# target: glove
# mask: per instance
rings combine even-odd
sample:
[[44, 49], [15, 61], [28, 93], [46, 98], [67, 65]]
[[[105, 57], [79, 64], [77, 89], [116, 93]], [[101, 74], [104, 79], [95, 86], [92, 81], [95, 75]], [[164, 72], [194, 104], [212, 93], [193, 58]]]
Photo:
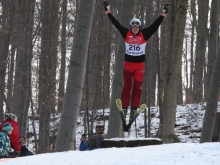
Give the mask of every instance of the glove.
[[108, 5], [108, 2], [103, 2], [104, 8], [105, 11], [110, 10], [110, 5]]
[[12, 155], [13, 153], [13, 157], [19, 157], [17, 156], [21, 153], [18, 151], [13, 151]]
[[169, 4], [164, 4], [163, 10], [163, 14], [167, 14], [168, 12], [168, 10]]

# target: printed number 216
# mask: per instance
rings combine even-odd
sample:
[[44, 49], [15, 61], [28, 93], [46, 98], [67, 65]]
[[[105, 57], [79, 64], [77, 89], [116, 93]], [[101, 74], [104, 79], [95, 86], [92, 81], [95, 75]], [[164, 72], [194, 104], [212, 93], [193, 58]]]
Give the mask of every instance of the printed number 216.
[[140, 45], [129, 45], [129, 50], [134, 51], [136, 50], [137, 51], [141, 50], [140, 49]]

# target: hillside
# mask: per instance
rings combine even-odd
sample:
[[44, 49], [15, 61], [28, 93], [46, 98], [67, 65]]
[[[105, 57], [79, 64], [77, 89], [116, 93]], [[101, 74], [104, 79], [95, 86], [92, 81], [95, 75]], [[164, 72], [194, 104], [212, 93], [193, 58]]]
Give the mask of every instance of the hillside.
[[[194, 104], [178, 105], [177, 108], [175, 130], [174, 130], [176, 134], [180, 139], [182, 143], [198, 143], [200, 139], [201, 130], [202, 126], [202, 123], [205, 111], [205, 103], [202, 103], [198, 104]], [[136, 125], [136, 129], [135, 128], [135, 124], [132, 125], [131, 130], [130, 136], [128, 136], [128, 133], [125, 133], [125, 138], [133, 138], [144, 137], [144, 113], [143, 113], [137, 118]], [[151, 107], [151, 137], [155, 137], [156, 134], [158, 130], [159, 124], [159, 108], [157, 107]], [[83, 122], [83, 118], [84, 114], [82, 111], [79, 115], [76, 133], [76, 148], [77, 150], [80, 142], [80, 138], [84, 132]], [[100, 123], [104, 124], [103, 117], [103, 110], [100, 110], [96, 113], [98, 114], [95, 120], [94, 121], [94, 126], [98, 123]], [[52, 117], [53, 119], [51, 122], [51, 126], [56, 128], [52, 128], [51, 131], [57, 130], [56, 126], [58, 125], [59, 121], [59, 115], [57, 115]], [[109, 112], [109, 108], [107, 108], [104, 113], [105, 123], [105, 134], [107, 134], [108, 124]], [[38, 121], [35, 122], [36, 130], [38, 133]], [[30, 131], [33, 130], [31, 125], [30, 127]], [[220, 107], [219, 105], [218, 111], [220, 111]], [[135, 130], [137, 130], [137, 135], [136, 137], [136, 132]], [[31, 137], [31, 140], [33, 140], [33, 137]], [[128, 114], [127, 116], [127, 121], [128, 119]], [[94, 127], [94, 132], [95, 132], [95, 128]], [[30, 143], [30, 147], [32, 146]]]

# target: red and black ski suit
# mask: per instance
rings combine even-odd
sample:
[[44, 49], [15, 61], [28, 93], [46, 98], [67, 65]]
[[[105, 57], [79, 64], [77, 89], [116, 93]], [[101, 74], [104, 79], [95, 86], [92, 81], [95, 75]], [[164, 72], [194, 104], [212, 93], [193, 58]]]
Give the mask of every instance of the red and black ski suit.
[[[141, 86], [143, 81], [145, 69], [145, 51], [146, 43], [151, 36], [156, 32], [162, 22], [164, 17], [162, 15], [157, 18], [150, 26], [141, 30], [140, 30], [138, 34], [134, 35], [131, 30], [122, 26], [110, 12], [108, 16], [113, 25], [116, 27], [121, 34], [125, 41], [125, 47], [126, 49], [124, 63], [123, 75], [124, 81], [123, 88], [121, 94], [122, 105], [123, 109], [128, 108], [131, 96], [131, 108], [134, 109], [138, 108], [140, 106], [141, 90], [142, 92]], [[132, 81], [133, 82], [132, 95], [131, 93]]]

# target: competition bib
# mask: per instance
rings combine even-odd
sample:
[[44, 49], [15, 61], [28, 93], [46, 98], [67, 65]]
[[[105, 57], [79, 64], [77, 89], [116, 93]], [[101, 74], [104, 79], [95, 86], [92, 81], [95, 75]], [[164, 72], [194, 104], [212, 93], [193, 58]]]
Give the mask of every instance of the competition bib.
[[131, 33], [131, 31], [129, 31], [127, 35], [125, 40], [126, 54], [133, 56], [140, 56], [144, 54], [145, 54], [146, 41], [144, 39], [142, 32], [141, 32], [136, 36]]

